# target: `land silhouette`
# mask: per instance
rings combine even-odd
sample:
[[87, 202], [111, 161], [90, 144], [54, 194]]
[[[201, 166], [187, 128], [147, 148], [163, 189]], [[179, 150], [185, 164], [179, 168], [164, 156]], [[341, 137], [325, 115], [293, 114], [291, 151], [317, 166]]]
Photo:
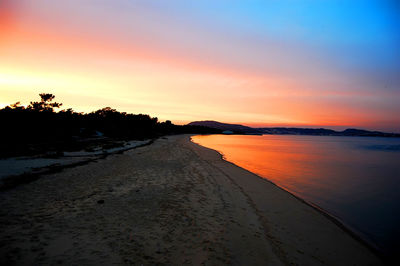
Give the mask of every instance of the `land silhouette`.
[[89, 113], [77, 112], [71, 108], [61, 109], [63, 104], [55, 101], [55, 95], [48, 93], [40, 93], [40, 101], [31, 101], [29, 105], [24, 106], [17, 102], [0, 109], [0, 120], [4, 128], [0, 132], [0, 158], [15, 156], [28, 155], [84, 149], [95, 144], [105, 143], [109, 146], [116, 145], [114, 140], [137, 140], [152, 139], [163, 136], [177, 134], [217, 134], [226, 131], [236, 134], [275, 134], [308, 135], [351, 136], [365, 136], [400, 137], [400, 134], [356, 129], [347, 129], [343, 131], [337, 131], [329, 129], [271, 127], [261, 128], [254, 128], [236, 124], [230, 124], [213, 121], [195, 121], [185, 125], [175, 125], [169, 120], [161, 123], [157, 117], [152, 117], [147, 114], [134, 114], [118, 111], [110, 107], [105, 107]]
[[220, 133], [221, 130], [195, 125], [174, 125], [171, 121], [161, 122], [155, 117], [145, 114], [134, 114], [118, 111], [110, 107], [106, 107], [89, 113], [76, 112], [71, 108], [59, 110], [63, 104], [54, 101], [55, 95], [47, 93], [40, 93], [40, 101], [31, 101], [28, 106], [22, 106], [19, 101], [0, 109], [0, 121], [4, 126], [0, 133], [0, 157], [5, 157], [23, 155], [30, 155], [49, 151], [74, 150], [82, 149], [90, 143], [111, 140], [139, 140], [156, 138], [165, 135], [190, 133], [195, 134]]
[[226, 131], [230, 131], [236, 134], [256, 134], [260, 135], [262, 134], [285, 135], [310, 135], [343, 136], [363, 136], [386, 137], [400, 137], [400, 134], [394, 133], [389, 133], [376, 131], [372, 131], [360, 129], [349, 128], [342, 131], [336, 131], [331, 129], [319, 128], [307, 128], [285, 127], [268, 127], [256, 128], [245, 126], [238, 124], [231, 124], [214, 121], [206, 120], [208, 121], [195, 121], [188, 124], [190, 126], [203, 126], [207, 127], [221, 130]]

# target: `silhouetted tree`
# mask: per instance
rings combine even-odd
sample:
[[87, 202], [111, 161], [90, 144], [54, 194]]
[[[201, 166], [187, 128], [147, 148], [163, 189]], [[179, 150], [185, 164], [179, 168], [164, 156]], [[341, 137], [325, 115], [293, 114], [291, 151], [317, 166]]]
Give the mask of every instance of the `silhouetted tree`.
[[145, 114], [132, 114], [124, 112], [120, 112], [110, 107], [106, 107], [90, 113], [80, 113], [74, 112], [71, 108], [55, 112], [53, 108], [59, 108], [62, 104], [53, 101], [55, 97], [53, 94], [45, 93], [40, 93], [41, 100], [37, 102], [31, 102], [26, 108], [17, 102], [6, 107], [0, 110], [0, 124], [5, 125], [0, 132], [0, 156], [14, 156], [24, 154], [32, 154], [52, 150], [60, 150], [71, 149], [74, 147], [81, 147], [83, 142], [92, 141], [103, 141], [104, 138], [99, 139], [95, 137], [100, 135], [110, 139], [147, 139], [170, 134], [193, 133], [217, 133], [219, 130], [196, 126], [178, 126], [167, 120], [166, 122], [160, 123], [156, 117], [151, 117]]
[[21, 106], [19, 101], [15, 103], [10, 105], [10, 108], [16, 110], [23, 110], [26, 108], [23, 106]]
[[54, 112], [54, 109], [52, 108], [58, 108], [62, 106], [62, 103], [52, 102], [52, 101], [55, 97], [55, 95], [46, 93], [43, 93], [39, 94], [42, 100], [39, 102], [30, 102], [30, 104], [28, 107], [28, 109], [30, 109], [34, 111], [43, 112]]

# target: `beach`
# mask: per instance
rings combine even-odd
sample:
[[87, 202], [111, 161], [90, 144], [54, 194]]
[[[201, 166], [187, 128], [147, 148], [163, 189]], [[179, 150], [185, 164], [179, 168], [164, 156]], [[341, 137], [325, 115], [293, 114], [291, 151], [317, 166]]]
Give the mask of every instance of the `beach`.
[[159, 138], [150, 145], [111, 155], [83, 165], [42, 176], [33, 182], [22, 184], [14, 188], [0, 192], [0, 227], [1, 261], [3, 265], [41, 265], [46, 264], [83, 265], [114, 264], [151, 265], [158, 264], [183, 265], [382, 265], [382, 261], [365, 245], [324, 214], [270, 182], [250, 172], [224, 160], [219, 153], [191, 142], [189, 134]]

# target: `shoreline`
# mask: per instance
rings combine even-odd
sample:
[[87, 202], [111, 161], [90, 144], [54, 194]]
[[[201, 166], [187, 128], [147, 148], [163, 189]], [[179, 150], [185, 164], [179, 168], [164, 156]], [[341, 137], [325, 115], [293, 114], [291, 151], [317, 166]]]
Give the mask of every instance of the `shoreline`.
[[318, 211], [270, 182], [248, 171], [222, 159], [220, 154], [190, 141], [190, 135], [177, 135], [157, 139], [153, 144], [106, 157], [97, 161], [42, 176], [33, 182], [22, 184], [12, 189], [0, 192], [0, 225], [3, 229], [0, 233], [0, 262], [7, 264], [25, 265], [61, 264], [72, 265], [124, 264], [227, 265], [383, 265], [381, 259]]
[[65, 169], [80, 166], [103, 159], [109, 156], [122, 153], [133, 149], [151, 145], [156, 139], [150, 139], [129, 147], [116, 148], [100, 152], [88, 152], [84, 155], [71, 155], [68, 153], [61, 156], [56, 156], [51, 158], [55, 162], [49, 163], [45, 163], [39, 167], [35, 167], [31, 165], [34, 160], [40, 159], [40, 157], [33, 156], [29, 157], [15, 157], [0, 159], [0, 161], [17, 160], [26, 161], [19, 164], [22, 165], [13, 170], [20, 173], [9, 175], [0, 174], [0, 191], [11, 189], [22, 184], [24, 184], [35, 181], [44, 175], [60, 172]]
[[220, 151], [207, 147], [201, 145], [201, 144], [194, 142], [191, 135], [190, 140], [191, 142], [204, 148], [209, 149], [216, 152], [221, 156], [221, 160], [225, 161], [227, 163], [231, 164], [236, 167], [240, 168], [246, 171], [260, 179], [269, 183], [275, 186], [285, 192], [289, 194], [296, 199], [305, 204], [311, 207], [329, 219], [344, 231], [357, 241], [361, 243], [382, 260], [386, 260], [384, 254], [373, 242], [369, 241], [358, 232], [339, 218], [332, 214], [328, 211], [323, 208], [296, 195], [287, 189], [280, 186], [266, 177], [263, 177], [257, 174], [226, 159], [225, 155]]
[[[306, 205], [325, 217], [335, 224], [339, 228], [347, 234], [353, 239], [362, 245], [366, 248], [372, 253], [376, 256], [383, 261], [386, 259], [383, 254], [379, 249], [369, 242], [348, 226], [337, 217], [336, 217], [317, 205], [307, 201], [275, 183], [267, 178], [262, 177], [226, 159], [223, 153], [219, 151], [202, 145], [193, 141], [191, 135], [190, 142], [196, 145], [205, 149], [211, 150], [219, 155], [221, 160], [233, 166], [241, 169], [247, 172], [251, 175], [257, 179], [272, 185], [281, 191], [292, 197], [297, 200], [301, 203]], [[388, 260], [386, 263], [390, 263]]]

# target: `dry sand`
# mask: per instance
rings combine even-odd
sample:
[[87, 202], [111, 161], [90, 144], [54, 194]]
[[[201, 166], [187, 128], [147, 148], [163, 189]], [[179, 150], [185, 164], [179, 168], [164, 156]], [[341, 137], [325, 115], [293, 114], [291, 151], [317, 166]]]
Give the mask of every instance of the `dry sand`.
[[[56, 154], [48, 155], [44, 154], [33, 156], [15, 157], [3, 159], [0, 159], [0, 190], [3, 185], [3, 180], [15, 177], [16, 175], [31, 174], [42, 173], [53, 167], [67, 167], [79, 164], [88, 161], [106, 156], [111, 154], [123, 152], [139, 146], [144, 146], [152, 142], [149, 140], [140, 141], [137, 140], [133, 141], [128, 141], [124, 143], [120, 141], [118, 142], [124, 144], [123, 146], [111, 148], [104, 148], [100, 145], [95, 147], [96, 149], [92, 151], [85, 151], [85, 150], [70, 152], [65, 152], [61, 155]], [[113, 143], [110, 140], [107, 144]]]
[[189, 141], [190, 136], [185, 135], [159, 139], [149, 146], [138, 148], [78, 167], [66, 169], [59, 173], [44, 176], [35, 181], [0, 193], [0, 254], [1, 264], [38, 265], [54, 264], [93, 265], [133, 264], [138, 265], [170, 264], [208, 265], [380, 265], [381, 261], [365, 247], [321, 213], [272, 184], [245, 170], [223, 160], [217, 152], [200, 146]]

